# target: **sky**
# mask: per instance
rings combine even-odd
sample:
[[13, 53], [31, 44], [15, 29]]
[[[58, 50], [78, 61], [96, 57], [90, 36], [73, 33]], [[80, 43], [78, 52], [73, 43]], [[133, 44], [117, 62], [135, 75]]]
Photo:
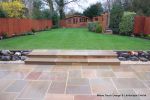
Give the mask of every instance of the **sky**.
[[99, 2], [103, 3], [103, 2], [107, 0], [80, 0], [79, 2], [75, 3], [71, 3], [67, 5], [66, 10], [68, 13], [71, 9], [75, 9], [73, 10], [80, 12], [84, 12], [82, 11], [91, 5], [96, 3]]

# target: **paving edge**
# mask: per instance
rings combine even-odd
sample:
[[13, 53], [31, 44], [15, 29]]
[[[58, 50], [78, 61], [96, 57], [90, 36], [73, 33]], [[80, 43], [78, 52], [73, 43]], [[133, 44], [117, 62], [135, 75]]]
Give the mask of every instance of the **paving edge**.
[[0, 61], [0, 64], [24, 64], [26, 62], [22, 61]]
[[136, 61], [121, 61], [121, 64], [127, 65], [125, 64], [129, 65], [127, 64], [131, 65], [129, 64], [138, 65], [150, 65], [150, 61], [146, 62]]

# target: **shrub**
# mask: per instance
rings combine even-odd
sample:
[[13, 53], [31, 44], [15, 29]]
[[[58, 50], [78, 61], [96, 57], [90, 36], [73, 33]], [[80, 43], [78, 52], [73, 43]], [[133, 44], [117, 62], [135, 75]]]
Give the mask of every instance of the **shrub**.
[[123, 35], [132, 35], [134, 27], [134, 16], [137, 15], [133, 12], [125, 12], [123, 16], [119, 25], [120, 34]]
[[124, 11], [121, 5], [117, 4], [113, 5], [113, 7], [110, 13], [110, 27], [112, 30], [114, 34], [119, 34], [119, 24], [123, 15], [123, 11]]
[[31, 29], [31, 30], [34, 34], [36, 31], [35, 29]]
[[101, 24], [97, 23], [99, 24], [96, 24], [96, 33], [102, 33], [102, 28]]
[[25, 10], [25, 5], [23, 4], [24, 3], [19, 0], [17, 1], [18, 0], [14, 0], [11, 2], [0, 2], [0, 9], [1, 7], [3, 11], [7, 13], [8, 17], [20, 18], [24, 18]]
[[8, 38], [8, 34], [5, 32], [2, 33], [2, 38], [4, 39]]
[[96, 30], [93, 28], [96, 28], [95, 24], [93, 23], [95, 22], [90, 22], [89, 21], [88, 26], [89, 31], [95, 32], [94, 31]]
[[98, 33], [102, 33], [102, 25], [101, 27], [100, 23], [96, 22], [89, 22], [88, 25], [89, 32], [90, 31]]

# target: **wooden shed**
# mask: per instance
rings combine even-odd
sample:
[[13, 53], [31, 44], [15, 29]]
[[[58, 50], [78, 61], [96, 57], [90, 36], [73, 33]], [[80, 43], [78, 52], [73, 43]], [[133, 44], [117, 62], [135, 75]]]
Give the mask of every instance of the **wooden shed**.
[[88, 23], [89, 19], [89, 18], [85, 16], [75, 15], [73, 16], [71, 16], [66, 18], [62, 20], [61, 21], [60, 23], [61, 27], [69, 28], [73, 28], [86, 27]]

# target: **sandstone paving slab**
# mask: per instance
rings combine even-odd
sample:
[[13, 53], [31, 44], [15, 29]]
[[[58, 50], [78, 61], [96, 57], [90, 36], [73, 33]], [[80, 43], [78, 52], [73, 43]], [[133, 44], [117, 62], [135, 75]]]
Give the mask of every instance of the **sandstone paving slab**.
[[127, 66], [123, 65], [125, 66], [118, 66], [112, 67], [112, 70], [115, 72], [130, 72], [134, 70], [130, 67], [131, 66], [125, 65]]
[[84, 69], [86, 70], [82, 70], [82, 78], [89, 78], [87, 79], [97, 78], [96, 74], [96, 70], [88, 69]]
[[31, 81], [24, 89], [20, 94], [18, 97], [19, 98], [30, 98], [38, 100], [42, 100], [46, 94], [46, 93], [51, 82], [49, 81]]
[[0, 71], [0, 79], [4, 78], [6, 76], [11, 72], [9, 71]]
[[74, 100], [102, 100], [102, 98], [95, 95], [76, 95], [75, 97], [74, 95]]
[[150, 90], [150, 81], [144, 81], [144, 82], [149, 88]]
[[123, 100], [141, 100], [139, 96], [131, 96], [133, 95], [137, 95], [137, 93], [132, 89], [127, 89], [123, 90], [119, 90], [119, 94], [121, 95], [123, 96], [121, 96]]
[[14, 80], [0, 80], [0, 92], [3, 92], [8, 86], [14, 82]]
[[98, 94], [101, 98], [102, 96], [102, 100], [121, 100], [123, 99], [119, 96], [117, 95], [120, 95], [118, 91], [115, 89], [116, 90], [112, 90], [104, 89], [103, 91], [99, 91]]
[[62, 82], [52, 81], [52, 82], [48, 91], [48, 93], [53, 94], [64, 94], [65, 92], [66, 86], [66, 82]]
[[45, 100], [74, 100], [74, 96], [73, 95], [69, 95], [59, 94], [47, 94]]
[[11, 71], [8, 75], [3, 78], [6, 79], [13, 79], [11, 80], [20, 79], [18, 80], [23, 79], [27, 76], [28, 72], [24, 71]]
[[[98, 66], [98, 70], [101, 71], [112, 71], [112, 66], [111, 66], [101, 65], [102, 66]], [[117, 66], [113, 66], [114, 67], [119, 67]]]
[[103, 93], [109, 91], [116, 91], [116, 89], [112, 82], [113, 81], [109, 78], [98, 78], [96, 79], [91, 79], [90, 82], [91, 87], [92, 91], [94, 94]]
[[141, 100], [150, 100], [150, 90], [148, 89], [134, 89], [134, 90], [136, 93], [137, 94], [142, 96], [139, 96]]
[[0, 100], [15, 100], [18, 94], [14, 93], [0, 93]]
[[18, 100], [34, 100], [32, 99], [15, 99]]
[[87, 65], [83, 65], [82, 68], [83, 69], [98, 69], [100, 67], [98, 66]]
[[67, 85], [76, 86], [81, 86], [81, 85], [85, 86], [85, 85], [89, 86], [90, 84], [89, 85], [89, 80], [85, 78], [80, 78], [78, 79], [68, 79]]
[[58, 65], [54, 67], [53, 67], [51, 71], [56, 72], [65, 72], [69, 70], [69, 66], [65, 66], [59, 65], [61, 66]]
[[113, 82], [114, 82], [118, 90], [119, 89], [128, 89], [135, 88], [139, 89], [142, 88], [146, 88], [146, 87], [143, 83], [143, 82], [135, 78], [113, 78]]
[[69, 77], [67, 78], [72, 79], [78, 79], [82, 77], [81, 74], [81, 70], [70, 70], [69, 73]]
[[115, 75], [113, 71], [106, 71], [98, 70], [96, 71], [97, 77], [101, 78], [105, 78], [106, 77], [111, 78], [115, 77]]
[[51, 72], [43, 72], [39, 78], [39, 80], [50, 80], [51, 78]]
[[23, 89], [28, 83], [28, 81], [24, 80], [17, 80], [10, 85], [8, 86], [10, 87], [6, 88], [5, 92], [21, 92]]
[[51, 72], [53, 68], [53, 66], [51, 65], [40, 65], [36, 67], [32, 70], [35, 72]]
[[138, 77], [142, 80], [145, 80], [150, 81], [150, 72], [138, 72], [136, 73]]
[[138, 77], [135, 72], [114, 72], [115, 76], [118, 78], [137, 78]]
[[43, 72], [40, 77], [39, 80], [45, 80], [58, 81], [66, 81], [67, 77], [67, 73], [65, 72]]
[[130, 66], [134, 71], [139, 72], [145, 72], [150, 71], [150, 65], [130, 65]]
[[42, 73], [43, 72], [32, 72], [25, 78], [28, 80], [35, 80], [39, 79], [39, 78]]
[[91, 89], [89, 85], [76, 85], [78, 86], [72, 85], [67, 85], [66, 92], [66, 94], [77, 94], [75, 95], [83, 94], [88, 95], [92, 94], [91, 91]]

